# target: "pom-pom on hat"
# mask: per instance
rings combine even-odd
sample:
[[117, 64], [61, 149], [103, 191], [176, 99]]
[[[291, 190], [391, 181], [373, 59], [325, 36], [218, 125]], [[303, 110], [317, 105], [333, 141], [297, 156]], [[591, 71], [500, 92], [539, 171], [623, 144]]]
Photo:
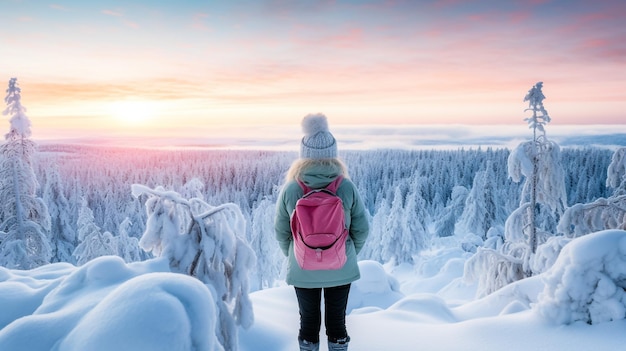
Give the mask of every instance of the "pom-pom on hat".
[[302, 121], [302, 128], [305, 135], [302, 139], [301, 143], [300, 154], [301, 158], [317, 159], [328, 158], [337, 158], [337, 144], [333, 135], [329, 132], [327, 119], [325, 115], [319, 113], [317, 114], [310, 114], [305, 116]]

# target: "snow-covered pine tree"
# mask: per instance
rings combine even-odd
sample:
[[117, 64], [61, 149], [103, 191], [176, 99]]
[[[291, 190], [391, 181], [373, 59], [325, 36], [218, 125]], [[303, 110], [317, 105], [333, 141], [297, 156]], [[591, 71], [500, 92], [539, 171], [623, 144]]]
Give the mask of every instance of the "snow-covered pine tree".
[[78, 237], [79, 243], [73, 253], [78, 265], [82, 265], [91, 260], [98, 257], [108, 255], [117, 255], [116, 240], [110, 232], [106, 231], [103, 233], [99, 227], [95, 223], [93, 212], [89, 207], [86, 199], [82, 198], [77, 225]]
[[[137, 238], [139, 240], [145, 230], [146, 215], [143, 204], [136, 197], [131, 197], [131, 201], [127, 203], [124, 210], [125, 216], [129, 221], [129, 225], [126, 229], [129, 236]], [[141, 250], [143, 259], [148, 257], [145, 251]]]
[[[525, 119], [533, 130], [533, 140], [522, 143], [509, 155], [508, 164], [509, 175], [513, 181], [519, 182], [524, 176], [526, 180], [524, 184], [520, 201], [520, 208], [526, 208], [527, 217], [516, 220], [508, 219], [509, 223], [519, 223], [522, 227], [506, 226], [505, 234], [508, 241], [523, 236], [527, 237], [530, 253], [527, 257], [536, 252], [537, 246], [546, 240], [551, 234], [546, 229], [538, 226], [538, 220], [541, 215], [543, 223], [548, 222], [544, 217], [549, 216], [553, 218], [552, 222], [556, 223], [565, 209], [567, 202], [567, 196], [565, 190], [564, 173], [561, 161], [559, 145], [547, 138], [544, 126], [551, 120], [543, 105], [542, 82], [538, 82], [525, 97], [524, 101], [529, 101], [529, 110], [533, 112], [532, 117]], [[512, 215], [523, 215], [523, 211], [514, 211]]]
[[382, 230], [381, 247], [381, 255], [383, 260], [387, 262], [393, 260], [394, 264], [398, 264], [404, 260], [406, 252], [402, 249], [403, 245], [402, 241], [403, 231], [403, 195], [400, 187], [396, 187], [394, 193], [391, 207]]
[[[509, 155], [508, 164], [509, 176], [516, 182], [520, 182], [523, 176], [525, 180], [520, 201], [520, 207], [527, 203], [528, 220], [520, 230], [528, 237], [528, 243], [531, 253], [535, 253], [538, 244], [546, 240], [548, 235], [544, 232], [538, 234], [537, 216], [541, 206], [547, 207], [547, 211], [542, 211], [544, 216], [549, 212], [558, 219], [563, 212], [567, 204], [567, 198], [564, 181], [564, 173], [560, 158], [560, 150], [559, 145], [547, 138], [544, 126], [552, 120], [542, 103], [546, 96], [542, 93], [543, 82], [537, 82], [529, 91], [523, 100], [529, 102], [529, 107], [524, 111], [532, 111], [532, 116], [525, 119], [533, 130], [533, 140], [522, 143]], [[543, 238], [538, 238], [539, 234], [543, 234]], [[512, 233], [504, 233], [509, 237]]]
[[236, 351], [238, 347], [238, 325], [247, 328], [253, 324], [253, 310], [248, 296], [249, 286], [249, 273], [255, 263], [255, 255], [249, 245], [244, 241], [246, 224], [240, 209], [236, 204], [229, 203], [214, 207], [197, 198], [187, 200], [174, 191], [167, 191], [161, 187], [151, 189], [141, 184], [132, 184], [132, 194], [136, 197], [148, 195], [145, 205], [148, 217], [145, 232], [140, 241], [140, 246], [147, 251], [152, 251], [154, 255], [168, 259], [171, 271], [194, 276], [203, 282], [211, 289], [214, 298], [218, 303], [219, 314], [215, 334], [224, 349]]
[[[524, 100], [529, 102], [529, 108], [524, 111], [533, 111], [532, 117], [525, 119], [533, 130], [533, 140], [522, 143], [510, 153], [508, 160], [508, 172], [513, 181], [520, 182], [523, 176], [526, 179], [522, 191], [519, 207], [510, 214], [506, 221], [504, 230], [505, 242], [495, 249], [483, 247], [466, 263], [465, 278], [478, 279], [478, 295], [486, 295], [512, 282], [539, 272], [533, 272], [534, 268], [545, 269], [546, 263], [551, 261], [549, 257], [535, 257], [538, 245], [545, 243], [553, 234], [538, 226], [539, 218], [544, 223], [549, 222], [550, 216], [555, 223], [563, 213], [567, 202], [564, 179], [564, 173], [560, 157], [560, 150], [557, 144], [547, 138], [544, 126], [551, 120], [543, 105], [544, 95], [542, 91], [543, 83], [538, 81], [529, 91]], [[563, 241], [550, 241], [551, 247], [556, 247]], [[550, 250], [541, 250], [543, 254]]]
[[416, 255], [423, 247], [425, 233], [425, 229], [420, 223], [418, 216], [418, 204], [419, 200], [414, 197], [418, 194], [409, 194], [405, 183], [396, 187], [389, 215], [387, 216], [381, 240], [381, 253], [383, 261], [390, 261], [397, 265], [404, 263], [413, 264], [413, 255]]
[[33, 168], [33, 156], [35, 152], [35, 143], [30, 139], [31, 133], [31, 123], [25, 113], [26, 109], [21, 103], [21, 90], [18, 85], [16, 78], [10, 78], [5, 100], [7, 106], [2, 115], [10, 115], [10, 131], [5, 136], [6, 142], [0, 146], [0, 198], [3, 202], [0, 208], [0, 266], [17, 269], [31, 269], [50, 262], [52, 253], [49, 241], [50, 217], [48, 210], [42, 199], [35, 196], [38, 185]]
[[47, 177], [43, 191], [42, 197], [46, 202], [50, 214], [51, 220], [50, 240], [52, 249], [52, 262], [64, 262], [75, 263], [72, 254], [77, 244], [76, 225], [72, 221], [71, 208], [70, 203], [66, 197], [57, 167], [47, 169]]
[[379, 192], [377, 203], [378, 207], [371, 221], [370, 233], [366, 242], [359, 255], [359, 259], [374, 260], [380, 263], [386, 263], [382, 253], [383, 241], [383, 237], [386, 235], [384, 231], [390, 211], [390, 207], [386, 199], [381, 196], [382, 192]]
[[477, 172], [474, 178], [473, 185], [466, 199], [463, 212], [457, 224], [458, 228], [455, 232], [473, 233], [485, 241], [488, 230], [495, 224], [496, 217], [498, 210], [495, 198], [496, 194], [493, 185], [495, 177], [491, 162], [487, 161], [486, 170]]
[[257, 274], [251, 274], [257, 278], [255, 289], [259, 290], [267, 288], [273, 287], [275, 282], [279, 277], [284, 259], [279, 247], [276, 243], [274, 232], [274, 221], [276, 206], [276, 200], [275, 196], [265, 198], [258, 202], [252, 213], [251, 230], [251, 245], [257, 255], [257, 263], [254, 268]]
[[187, 199], [193, 198], [197, 198], [201, 200], [205, 200], [204, 198], [203, 191], [205, 187], [204, 183], [198, 178], [194, 177], [185, 183], [182, 188], [181, 193], [182, 196]]
[[607, 173], [606, 186], [614, 189], [614, 196], [626, 195], [626, 148], [618, 148], [613, 154], [611, 162], [608, 168]]
[[452, 190], [451, 194], [446, 206], [442, 212], [442, 216], [435, 222], [435, 234], [439, 237], [445, 237], [455, 235], [455, 225], [457, 221], [461, 216], [464, 210], [465, 203], [469, 193], [469, 190], [463, 186], [455, 186]]
[[410, 186], [405, 200], [404, 209], [406, 221], [406, 228], [408, 231], [409, 240], [408, 241], [413, 243], [412, 252], [413, 250], [413, 255], [417, 254], [427, 246], [430, 244], [430, 237], [426, 228], [427, 216], [427, 210], [426, 201], [424, 198], [424, 188], [431, 182], [425, 177], [413, 176], [410, 182]]
[[128, 263], [142, 260], [142, 251], [139, 246], [139, 240], [135, 237], [129, 235], [129, 228], [133, 225], [129, 218], [125, 218], [119, 226], [119, 231], [118, 236], [115, 237], [117, 251], [117, 255], [121, 257], [124, 261]]
[[127, 204], [127, 199], [132, 197], [120, 198], [115, 195], [114, 184], [107, 184], [106, 187], [101, 188], [100, 194], [102, 197], [97, 203], [93, 203], [93, 212], [97, 210], [100, 214], [99, 218], [103, 218], [103, 221], [99, 222], [102, 226], [102, 230], [112, 233], [119, 231], [118, 227], [125, 217], [121, 217]]

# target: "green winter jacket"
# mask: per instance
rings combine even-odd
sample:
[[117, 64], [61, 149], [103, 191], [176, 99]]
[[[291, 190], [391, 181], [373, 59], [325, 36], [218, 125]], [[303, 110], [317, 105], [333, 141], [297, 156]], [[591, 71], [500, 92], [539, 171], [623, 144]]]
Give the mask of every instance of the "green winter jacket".
[[[319, 288], [345, 285], [361, 278], [357, 262], [357, 255], [363, 247], [369, 232], [369, 226], [364, 205], [354, 184], [348, 179], [344, 178], [336, 192], [343, 202], [344, 211], [346, 215], [346, 225], [349, 230], [349, 234], [346, 243], [347, 262], [340, 270], [302, 270], [296, 261], [293, 251], [293, 242], [290, 224], [290, 216], [294, 210], [297, 200], [303, 196], [303, 191], [296, 181], [289, 181], [283, 187], [277, 201], [277, 207], [275, 221], [275, 234], [284, 255], [288, 257], [288, 262], [286, 282], [290, 285], [302, 288]], [[317, 166], [303, 171], [302, 180], [308, 187], [313, 189], [324, 188], [340, 174], [336, 168]]]

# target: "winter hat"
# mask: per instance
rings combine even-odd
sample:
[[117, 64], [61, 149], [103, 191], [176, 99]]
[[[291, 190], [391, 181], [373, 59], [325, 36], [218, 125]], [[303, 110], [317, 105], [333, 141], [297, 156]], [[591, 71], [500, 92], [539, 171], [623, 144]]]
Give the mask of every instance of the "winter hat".
[[327, 119], [325, 115], [321, 114], [309, 114], [304, 117], [302, 121], [302, 128], [305, 135], [302, 139], [301, 143], [300, 154], [301, 158], [317, 159], [330, 158], [337, 158], [337, 146], [336, 141], [332, 134], [329, 132]]

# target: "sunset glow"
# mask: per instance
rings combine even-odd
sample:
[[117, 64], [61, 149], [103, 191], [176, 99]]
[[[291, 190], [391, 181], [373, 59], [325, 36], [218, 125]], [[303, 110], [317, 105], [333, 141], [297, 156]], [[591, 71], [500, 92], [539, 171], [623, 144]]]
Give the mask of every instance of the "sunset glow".
[[161, 1], [61, 1], [53, 4], [26, 0], [10, 0], [0, 3], [0, 19], [4, 28], [0, 36], [0, 83], [17, 76], [36, 139], [117, 135], [184, 137], [203, 137], [209, 140], [225, 125], [240, 126], [296, 125], [306, 113], [324, 112], [333, 124], [350, 125], [500, 124], [524, 126], [524, 94], [538, 81], [544, 81], [545, 104], [556, 124], [623, 124], [626, 119], [626, 4], [621, 0], [591, 2], [580, 0], [509, 1], [273, 1], [187, 1], [180, 3]]
[[156, 116], [159, 111], [157, 107], [156, 101], [129, 101], [121, 100], [110, 103], [110, 111], [111, 115], [123, 124], [134, 125], [140, 125], [150, 123]]

